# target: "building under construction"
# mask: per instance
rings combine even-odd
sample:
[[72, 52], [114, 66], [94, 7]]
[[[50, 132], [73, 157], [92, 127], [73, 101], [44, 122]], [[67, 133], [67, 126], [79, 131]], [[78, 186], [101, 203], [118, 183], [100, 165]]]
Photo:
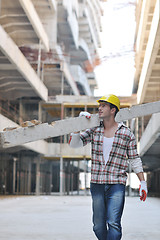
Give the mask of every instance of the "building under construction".
[[[76, 115], [79, 111], [85, 107], [78, 98], [82, 96], [93, 96], [93, 92], [97, 84], [94, 72], [94, 67], [99, 63], [97, 50], [100, 45], [101, 17], [103, 13], [99, 0], [77, 1], [79, 0], [24, 0], [4, 1], [2, 0], [0, 6], [0, 105], [1, 112], [0, 131], [4, 130], [4, 128], [18, 126], [27, 120], [36, 119], [42, 122], [50, 122], [72, 116]], [[79, 191], [79, 173], [87, 169], [88, 163], [82, 159], [82, 153], [74, 158], [67, 145], [67, 136], [51, 139], [43, 140], [7, 149], [8, 150], [1, 149], [0, 158], [0, 193], [7, 194], [23, 194], [61, 192], [69, 192], [75, 190]], [[75, 96], [80, 104], [72, 106], [75, 99], [68, 103]], [[67, 97], [65, 99], [61, 98], [63, 96]]]
[[[8, 127], [17, 127], [30, 119], [36, 119], [43, 123], [50, 123], [54, 121], [78, 116], [80, 111], [87, 111], [93, 114], [97, 112], [96, 98], [92, 95], [97, 84], [94, 72], [94, 67], [99, 64], [98, 49], [101, 45], [100, 39], [102, 9], [99, 0], [26, 0], [1, 0], [0, 9], [0, 108], [0, 132]], [[85, 190], [88, 186], [87, 175], [90, 170], [90, 145], [80, 149], [71, 149], [68, 145], [68, 135], [65, 135], [7, 148], [0, 151], [0, 194], [50, 194], [55, 191], [65, 195], [75, 191], [79, 192], [82, 187], [80, 183], [80, 174], [84, 172], [84, 182]], [[143, 103], [151, 102], [159, 100], [160, 81], [159, 76], [160, 66], [158, 61], [160, 52], [159, 48], [160, 26], [159, 1], [147, 0], [137, 2], [136, 13], [137, 26], [135, 39], [136, 53], [136, 71], [132, 97], [121, 98], [121, 108]], [[139, 146], [139, 151], [143, 161], [148, 181], [150, 193], [158, 194], [160, 189], [159, 152], [158, 146], [159, 132], [159, 113], [149, 116], [135, 118], [126, 122], [135, 133]]]

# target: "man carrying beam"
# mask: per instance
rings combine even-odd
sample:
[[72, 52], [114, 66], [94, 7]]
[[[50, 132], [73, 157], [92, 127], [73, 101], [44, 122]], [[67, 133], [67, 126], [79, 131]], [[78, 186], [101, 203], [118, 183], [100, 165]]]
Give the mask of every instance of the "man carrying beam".
[[[99, 240], [120, 240], [122, 236], [121, 223], [121, 219], [123, 211], [125, 198], [125, 187], [127, 176], [128, 160], [130, 163], [133, 170], [137, 175], [140, 181], [140, 190], [139, 192], [141, 201], [145, 201], [147, 194], [147, 185], [144, 178], [142, 163], [137, 151], [136, 141], [134, 135], [129, 128], [122, 123], [118, 123], [115, 121], [115, 117], [120, 108], [120, 102], [117, 96], [110, 94], [110, 95], [101, 97], [98, 101], [99, 105], [99, 110], [100, 126], [88, 129], [81, 133], [80, 132], [72, 133], [69, 142], [70, 146], [74, 148], [84, 146], [91, 141], [92, 147], [92, 153], [91, 158], [92, 162], [91, 173], [91, 189], [93, 213], [93, 229], [96, 235]], [[92, 118], [89, 112], [81, 112], [79, 116], [84, 116], [87, 118]]]

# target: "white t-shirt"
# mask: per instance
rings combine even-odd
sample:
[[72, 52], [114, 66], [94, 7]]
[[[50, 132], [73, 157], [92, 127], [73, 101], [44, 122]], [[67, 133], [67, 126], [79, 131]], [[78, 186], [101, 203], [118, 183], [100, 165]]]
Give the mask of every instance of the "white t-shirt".
[[109, 155], [112, 147], [114, 137], [110, 138], [108, 138], [104, 136], [103, 139], [103, 156], [106, 164], [108, 160], [109, 159]]

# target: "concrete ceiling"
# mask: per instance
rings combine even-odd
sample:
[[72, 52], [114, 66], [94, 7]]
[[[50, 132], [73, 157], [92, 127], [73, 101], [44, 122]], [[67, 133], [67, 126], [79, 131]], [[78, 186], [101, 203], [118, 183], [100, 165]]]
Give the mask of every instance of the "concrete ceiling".
[[[0, 24], [2, 33], [1, 32], [0, 55], [0, 93], [2, 98], [10, 100], [25, 97], [36, 97], [47, 100], [48, 95], [61, 94], [63, 72], [60, 67], [51, 69], [53, 65], [60, 64], [62, 56], [59, 56], [59, 52], [55, 50], [54, 54], [52, 54], [53, 59], [49, 58], [50, 67], [47, 68], [44, 64], [44, 71], [37, 74], [39, 42], [41, 41], [42, 55], [40, 56], [46, 58], [45, 54], [50, 54], [49, 49], [49, 40], [46, 34], [45, 29], [41, 21], [40, 16], [47, 14], [47, 16], [55, 13], [56, 9], [55, 0], [30, 0], [26, 2], [25, 0], [13, 0], [15, 1], [6, 0], [1, 2]], [[63, 89], [63, 94], [72, 94], [70, 93], [78, 94], [78, 90], [75, 84], [71, 78], [68, 80], [68, 76], [64, 74]], [[22, 52], [25, 57], [24, 61], [28, 69], [28, 76], [31, 71], [33, 75], [27, 77], [31, 79], [26, 79], [27, 73], [22, 72], [19, 63], [19, 58], [22, 63]], [[40, 83], [45, 94], [41, 91], [34, 85], [35, 79]], [[68, 33], [70, 28], [67, 25], [66, 32]], [[19, 56], [16, 62], [14, 55]], [[10, 42], [5, 44], [5, 39]], [[26, 50], [26, 49], [28, 49], [28, 56]], [[43, 62], [40, 68], [42, 69]], [[12, 55], [12, 50], [14, 54]], [[4, 38], [2, 35], [3, 32]]]
[[[42, 94], [33, 87], [32, 82], [27, 80], [21, 70], [18, 63], [19, 60], [14, 59], [14, 53], [23, 61], [21, 51], [17, 48], [25, 45], [31, 45], [38, 46], [40, 38], [45, 49], [49, 49], [47, 44], [48, 44], [45, 33], [43, 38], [41, 38], [41, 29], [42, 25], [39, 18], [35, 23], [35, 25], [32, 24], [32, 20], [29, 16], [33, 13], [37, 14], [35, 10], [31, 1], [29, 1], [32, 7], [30, 15], [27, 9], [24, 8], [26, 3], [22, 0], [16, 0], [12, 1], [6, 0], [1, 2], [1, 10], [0, 19], [1, 33], [0, 56], [0, 93], [2, 98], [9, 100], [24, 97], [42, 97], [43, 93]], [[33, 70], [28, 62], [24, 61], [33, 73]], [[48, 2], [47, 0], [43, 0], [43, 3]], [[40, 80], [37, 75], [36, 77], [39, 82]], [[46, 90], [44, 85], [42, 84], [44, 89]], [[6, 38], [7, 40], [6, 45], [5, 44]]]
[[27, 82], [22, 75], [17, 69], [1, 51], [0, 52], [0, 92], [1, 98], [6, 99], [14, 99], [19, 98], [24, 96], [31, 97], [36, 97], [37, 95], [32, 88]]

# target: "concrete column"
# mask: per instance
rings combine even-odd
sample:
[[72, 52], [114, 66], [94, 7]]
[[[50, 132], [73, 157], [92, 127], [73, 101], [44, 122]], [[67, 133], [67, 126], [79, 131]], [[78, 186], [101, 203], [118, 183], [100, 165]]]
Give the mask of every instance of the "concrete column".
[[16, 178], [16, 164], [17, 158], [13, 158], [13, 194], [15, 194], [15, 190]]
[[144, 129], [144, 117], [141, 117], [141, 137], [143, 135]]
[[73, 167], [74, 169], [73, 162], [72, 160], [71, 171], [71, 195], [73, 195], [73, 182], [74, 176], [74, 172], [72, 171], [74, 171]]
[[39, 102], [38, 109], [38, 120], [42, 122], [42, 109], [41, 102]]
[[37, 158], [36, 165], [36, 195], [40, 195], [40, 160], [41, 159]]
[[37, 72], [38, 77], [41, 79], [41, 40], [39, 40], [39, 44], [38, 55], [38, 59]]
[[[64, 107], [64, 119], [66, 119], [67, 115], [67, 108]], [[64, 135], [64, 143], [67, 143], [67, 135]]]
[[85, 189], [85, 195], [87, 195], [87, 189], [86, 191], [87, 181], [87, 162], [85, 157], [84, 159], [84, 175]]
[[62, 70], [61, 84], [61, 95], [64, 95], [64, 75]]
[[136, 118], [136, 123], [135, 127], [136, 139], [136, 140], [138, 144], [139, 136], [139, 120], [140, 119]]
[[63, 189], [64, 189], [63, 176], [63, 158], [61, 155], [60, 160], [60, 195], [63, 195], [64, 194]]
[[17, 195], [19, 192], [19, 186], [20, 182], [19, 184], [20, 178], [20, 171], [18, 169], [17, 174], [17, 188], [16, 186], [17, 190]]
[[78, 184], [77, 195], [79, 195], [79, 180], [80, 168], [80, 161], [78, 159]]
[[66, 187], [67, 195], [69, 195], [70, 187], [70, 160], [68, 160], [67, 163], [67, 175], [66, 173], [67, 179], [66, 178], [67, 183], [66, 181]]
[[19, 122], [20, 124], [24, 121], [25, 117], [24, 108], [22, 100], [20, 100], [19, 105]]
[[50, 162], [49, 167], [50, 171], [49, 172], [49, 194], [51, 194], [52, 188], [52, 164]]
[[31, 163], [29, 160], [28, 165], [28, 188], [27, 191], [29, 195], [31, 192]]
[[75, 112], [73, 107], [72, 106], [71, 113], [71, 117], [75, 117]]

